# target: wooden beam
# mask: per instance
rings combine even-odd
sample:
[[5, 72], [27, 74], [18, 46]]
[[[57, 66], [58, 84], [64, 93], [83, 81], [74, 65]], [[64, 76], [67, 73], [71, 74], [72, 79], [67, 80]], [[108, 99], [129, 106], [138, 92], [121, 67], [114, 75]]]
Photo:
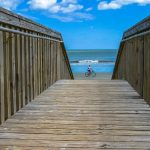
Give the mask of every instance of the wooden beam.
[[0, 31], [0, 123], [3, 123], [5, 119], [5, 110], [4, 95], [4, 56], [3, 41], [3, 33], [4, 32]]

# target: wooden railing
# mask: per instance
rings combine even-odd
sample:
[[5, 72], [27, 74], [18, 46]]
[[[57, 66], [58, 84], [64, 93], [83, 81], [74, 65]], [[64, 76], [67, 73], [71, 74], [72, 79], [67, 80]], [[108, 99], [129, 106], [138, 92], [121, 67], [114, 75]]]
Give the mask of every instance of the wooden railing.
[[127, 80], [146, 101], [150, 104], [150, 17], [148, 17], [128, 30], [124, 33], [123, 38], [121, 42], [117, 58], [114, 71], [113, 74], [112, 79], [122, 79]]
[[65, 48], [61, 34], [57, 32], [45, 27], [30, 20], [20, 16], [12, 13], [0, 7], [0, 123], [2, 123], [8, 118], [21, 108], [25, 106], [28, 102], [32, 100], [43, 91], [51, 85], [58, 80], [63, 79], [73, 79], [73, 75], [70, 66]]

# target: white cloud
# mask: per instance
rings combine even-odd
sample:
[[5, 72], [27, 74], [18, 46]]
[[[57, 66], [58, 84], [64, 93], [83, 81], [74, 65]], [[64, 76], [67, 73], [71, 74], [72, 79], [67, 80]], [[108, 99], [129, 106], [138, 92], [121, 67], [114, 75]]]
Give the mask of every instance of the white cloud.
[[82, 5], [78, 5], [70, 4], [66, 6], [61, 5], [57, 4], [55, 5], [54, 5], [48, 9], [49, 12], [54, 13], [60, 13], [58, 12], [65, 13], [69, 13], [74, 12], [78, 10], [80, 10], [84, 7]]
[[61, 4], [62, 3], [66, 3], [64, 4], [69, 3], [77, 3], [77, 0], [62, 0]]
[[56, 4], [57, 0], [30, 0], [28, 3], [32, 9], [49, 9], [52, 5]]
[[87, 12], [93, 10], [93, 8], [91, 7], [88, 8], [84, 10], [87, 11]]
[[109, 2], [105, 1], [101, 1], [98, 6], [98, 9], [101, 10], [114, 9], [118, 9], [126, 5], [134, 4], [143, 5], [150, 4], [150, 0], [113, 0]]
[[99, 3], [98, 8], [98, 9], [102, 10], [111, 9], [117, 9], [121, 8], [121, 5], [117, 3], [114, 1], [113, 1], [109, 3], [105, 2], [107, 1], [103, 1]]
[[74, 20], [74, 18], [70, 16], [62, 16], [57, 14], [53, 14], [48, 16], [50, 17], [48, 18], [53, 18], [63, 22], [73, 22]]
[[[44, 15], [45, 13], [47, 17], [48, 16], [52, 18], [55, 18], [61, 21], [66, 22], [80, 22], [86, 20], [90, 20], [94, 19], [93, 15], [92, 15], [89, 13], [87, 13], [93, 9], [94, 8], [88, 8], [84, 9], [84, 6], [79, 3], [79, 0], [0, 0], [0, 6], [10, 10], [15, 10], [19, 13], [24, 13], [21, 15], [25, 16], [26, 15], [24, 15], [27, 11], [31, 10], [40, 10], [40, 13], [42, 10]], [[17, 6], [22, 3], [25, 2], [29, 7], [26, 7], [19, 10], [17, 7]], [[30, 18], [36, 20], [36, 19], [31, 16], [27, 16], [26, 17]]]
[[22, 2], [24, 1], [22, 0], [0, 0], [0, 6], [9, 10], [13, 10], [16, 9], [17, 6]]
[[91, 14], [87, 13], [81, 13], [75, 12], [77, 13], [71, 13], [62, 15], [61, 13], [61, 15], [57, 14], [51, 14], [50, 13], [49, 18], [54, 18], [59, 20], [63, 22], [81, 22], [85, 20], [93, 20], [94, 18]]
[[37, 9], [44, 10], [46, 15], [52, 18], [55, 18], [61, 21], [66, 22], [76, 21], [83, 20], [91, 19], [92, 17], [90, 16], [93, 16], [86, 13], [83, 12], [86, 11], [82, 8], [84, 8], [84, 6], [79, 4], [78, 1], [79, 0], [62, 0], [58, 2], [58, 0], [29, 0], [28, 3], [31, 9]]
[[61, 7], [60, 10], [61, 11], [64, 13], [68, 13], [73, 12], [79, 10], [80, 10], [84, 7], [82, 5], [78, 5], [70, 4], [66, 7]]
[[58, 13], [60, 11], [61, 7], [60, 5], [55, 5], [49, 8], [50, 13], [51, 12], [54, 13]]
[[76, 2], [78, 1], [76, 0], [62, 0], [62, 1], [58, 3], [57, 0], [29, 0], [28, 4], [29, 4], [31, 9], [41, 9], [46, 10], [52, 13], [56, 13], [60, 12], [65, 13], [76, 12], [74, 11], [80, 10], [84, 7]]
[[92, 15], [88, 13], [83, 13], [77, 12], [79, 13], [75, 13], [75, 16], [81, 19], [88, 20], [93, 20], [94, 19], [93, 15]]

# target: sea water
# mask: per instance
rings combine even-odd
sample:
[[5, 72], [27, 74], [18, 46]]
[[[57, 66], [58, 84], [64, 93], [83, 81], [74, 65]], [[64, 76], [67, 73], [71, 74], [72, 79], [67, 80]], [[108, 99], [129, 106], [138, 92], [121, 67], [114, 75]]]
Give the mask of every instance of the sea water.
[[112, 73], [114, 68], [115, 60], [116, 60], [117, 50], [115, 49], [111, 49], [113, 50], [69, 50], [67, 51], [71, 66], [73, 73], [82, 73], [86, 72], [89, 65], [92, 67], [95, 72], [100, 73]]

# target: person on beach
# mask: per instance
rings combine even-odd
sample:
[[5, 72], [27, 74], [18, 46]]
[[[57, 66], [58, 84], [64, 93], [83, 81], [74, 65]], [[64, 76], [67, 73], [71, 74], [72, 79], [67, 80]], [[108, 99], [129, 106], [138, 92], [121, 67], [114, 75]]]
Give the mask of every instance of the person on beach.
[[89, 64], [88, 69], [89, 74], [93, 72], [91, 71], [93, 71], [91, 66]]
[[87, 72], [85, 72], [85, 77], [89, 77], [90, 76], [95, 77], [96, 75], [96, 74], [91, 66], [89, 65], [87, 69]]

